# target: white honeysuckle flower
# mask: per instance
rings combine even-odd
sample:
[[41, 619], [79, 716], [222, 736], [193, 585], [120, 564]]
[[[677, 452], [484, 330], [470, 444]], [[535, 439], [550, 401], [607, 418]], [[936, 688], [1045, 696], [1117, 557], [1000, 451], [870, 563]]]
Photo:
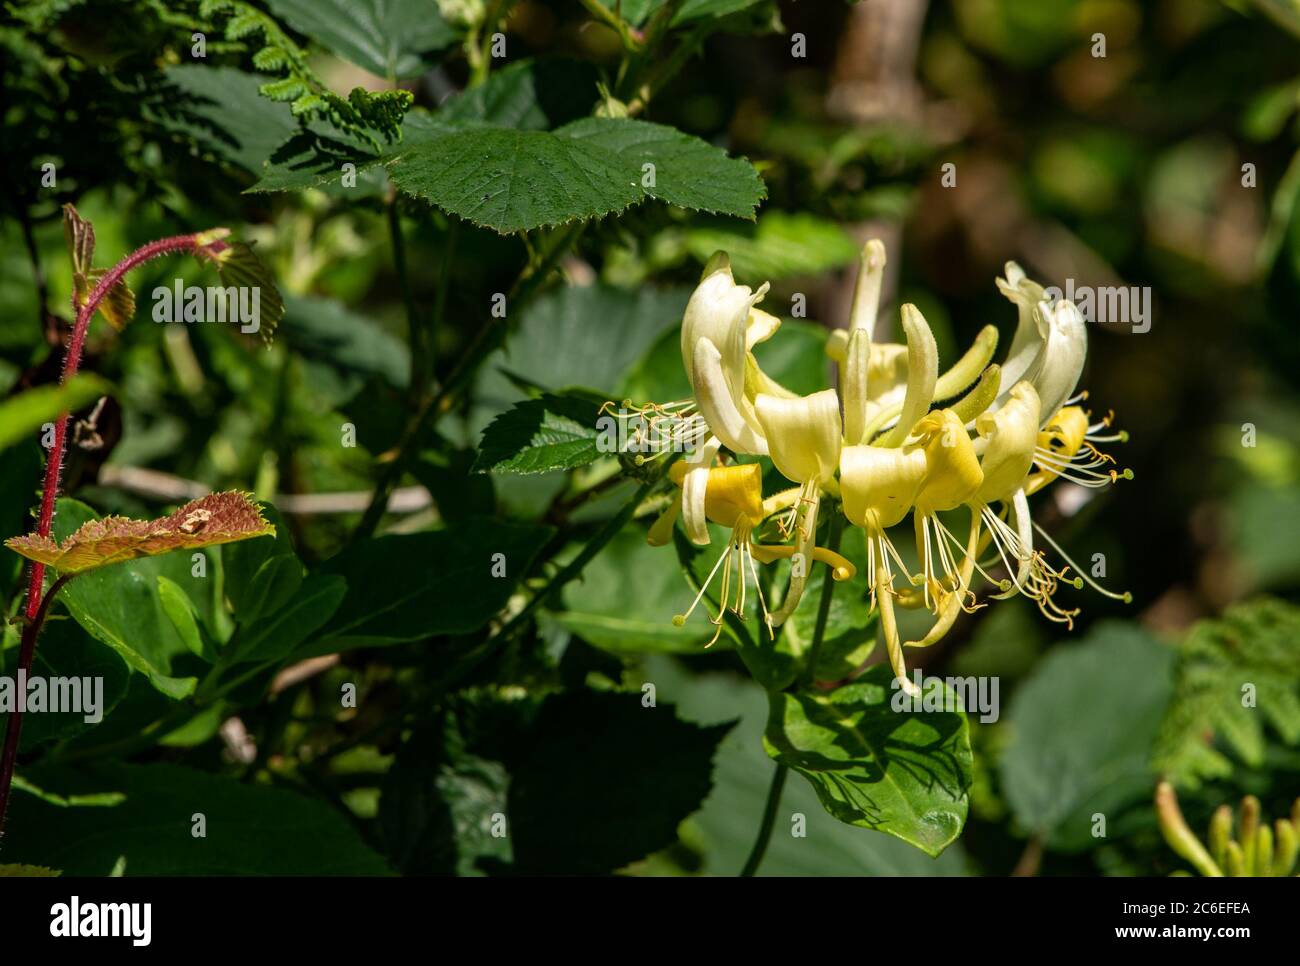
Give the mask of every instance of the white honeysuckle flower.
[[1044, 287], [1027, 278], [1017, 263], [1009, 262], [1005, 265], [1006, 277], [997, 279], [998, 289], [1018, 307], [1018, 324], [1007, 358], [1002, 365], [1002, 387], [994, 408], [1005, 404], [1014, 385], [1023, 380], [1032, 382], [1041, 402], [1041, 429], [1045, 427], [1073, 394], [1081, 376], [1087, 353], [1087, 334], [1085, 321], [1076, 306], [1068, 300], [1060, 300], [1054, 306], [1047, 300]]
[[772, 623], [781, 625], [794, 610], [802, 596], [810, 562], [814, 559], [815, 533], [822, 486], [833, 483], [842, 445], [842, 431], [839, 399], [834, 389], [828, 389], [805, 397], [787, 398], [761, 394], [755, 400], [756, 411], [768, 443], [769, 453], [775, 466], [786, 478], [800, 486], [799, 503], [796, 512], [799, 558], [792, 567], [789, 589], [780, 609], [772, 614]]
[[[766, 282], [756, 291], [735, 283], [727, 256], [718, 252], [706, 266], [702, 278], [689, 300], [682, 323], [681, 348], [683, 361], [699, 411], [714, 434], [733, 452], [766, 455], [767, 449], [752, 403], [745, 390], [749, 356], [749, 334], [751, 311], [768, 289]], [[775, 318], [764, 313], [756, 318], [755, 343], [771, 335], [776, 328], [768, 321]]]

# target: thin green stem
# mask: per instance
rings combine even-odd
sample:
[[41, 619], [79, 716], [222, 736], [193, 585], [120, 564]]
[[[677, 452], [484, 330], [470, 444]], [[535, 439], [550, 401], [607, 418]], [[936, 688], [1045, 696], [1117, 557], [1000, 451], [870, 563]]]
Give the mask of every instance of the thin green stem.
[[[801, 682], [803, 687], [811, 687], [815, 681], [817, 661], [827, 625], [830, 607], [836, 583], [833, 577], [834, 568], [828, 565], [825, 569], [821, 597], [817, 614], [813, 637], [807, 656]], [[836, 506], [830, 516], [828, 527], [826, 547], [833, 552], [839, 552], [842, 535], [844, 518]]]
[[[763, 815], [756, 839], [740, 876], [747, 877], [755, 875], [767, 850], [788, 771], [788, 765], [778, 763], [770, 784]], [[827, 625], [830, 607], [835, 587], [832, 568], [826, 567], [813, 636], [800, 681], [802, 687], [812, 686], [815, 680], [816, 664]], [[826, 547], [833, 551], [838, 551], [842, 537], [843, 517], [839, 512], [830, 513]]]
[[789, 768], [784, 764], [778, 763], [772, 777], [757, 838], [740, 874], [743, 877], [751, 877], [755, 875], [765, 855], [774, 826], [777, 811]]
[[411, 352], [408, 393], [412, 399], [420, 399], [427, 388], [431, 364], [427, 334], [420, 321], [411, 286], [397, 197], [395, 191], [387, 206], [387, 218], [395, 268], [406, 315]]
[[512, 617], [494, 634], [459, 662], [452, 684], [468, 676], [490, 656], [507, 643], [510, 637], [541, 607], [565, 586], [580, 575], [587, 565], [617, 534], [634, 515], [637, 508], [658, 483], [658, 478], [643, 483], [617, 514], [608, 521], [591, 537], [576, 556], [558, 572]]
[[[493, 316], [479, 329], [478, 334], [435, 394], [420, 402], [405, 427], [394, 457], [385, 467], [368, 507], [352, 536], [353, 541], [372, 535], [383, 516], [390, 496], [408, 465], [419, 441], [451, 407], [458, 395], [471, 381], [480, 364], [499, 343], [502, 335], [502, 319]], [[541, 288], [552, 269], [586, 229], [586, 222], [557, 233], [545, 253], [523, 269], [507, 296], [510, 312], [516, 315]]]

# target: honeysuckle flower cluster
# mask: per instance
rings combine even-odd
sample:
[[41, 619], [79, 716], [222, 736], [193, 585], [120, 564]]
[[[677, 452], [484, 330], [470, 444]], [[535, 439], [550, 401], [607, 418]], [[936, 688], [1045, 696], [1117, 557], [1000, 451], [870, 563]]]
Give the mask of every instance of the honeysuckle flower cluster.
[[[849, 325], [831, 333], [826, 352], [838, 365], [838, 386], [801, 397], [763, 372], [752, 349], [776, 333], [781, 320], [758, 307], [769, 285], [752, 289], [735, 281], [725, 252], [711, 258], [686, 308], [681, 330], [681, 351], [693, 398], [637, 410], [656, 427], [656, 437], [690, 451], [669, 469], [675, 497], [647, 534], [651, 545], [666, 545], [679, 518], [690, 541], [707, 546], [712, 523], [731, 531], [726, 544], [690, 608], [673, 619], [682, 625], [716, 579], [722, 580], [713, 641], [720, 635], [726, 610], [743, 617], [751, 585], [770, 634], [792, 615], [804, 594], [811, 564], [824, 563], [841, 582], [855, 576], [857, 564], [817, 542], [818, 520], [829, 500], [865, 535], [865, 571], [893, 670], [902, 688], [915, 690], [905, 672], [904, 647], [932, 645], [946, 634], [959, 614], [979, 607], [972, 587], [977, 574], [992, 585], [994, 599], [1025, 595], [1049, 618], [1071, 627], [1078, 609], [1066, 609], [1054, 599], [1062, 583], [1128, 600], [1095, 584], [1030, 516], [1029, 497], [1058, 479], [1098, 488], [1129, 477], [1097, 444], [1125, 441], [1127, 434], [1111, 431], [1112, 416], [1094, 420], [1076, 391], [1087, 352], [1085, 321], [1071, 301], [1052, 301], [1015, 263], [1008, 263], [997, 287], [1018, 309], [1018, 324], [1006, 359], [993, 364], [998, 331], [987, 325], [964, 355], [942, 374], [933, 333], [919, 310], [909, 303], [900, 309], [905, 344], [872, 342], [886, 257], [882, 243], [873, 239], [863, 248]], [[769, 610], [757, 567], [784, 558], [791, 559], [789, 585], [778, 605]], [[895, 618], [896, 607], [927, 609], [935, 620], [923, 638], [903, 642]], [[917, 572], [903, 559], [894, 531], [911, 513]], [[760, 457], [767, 457], [791, 486], [764, 498]], [[964, 538], [954, 534], [941, 515], [964, 508], [969, 519]]]

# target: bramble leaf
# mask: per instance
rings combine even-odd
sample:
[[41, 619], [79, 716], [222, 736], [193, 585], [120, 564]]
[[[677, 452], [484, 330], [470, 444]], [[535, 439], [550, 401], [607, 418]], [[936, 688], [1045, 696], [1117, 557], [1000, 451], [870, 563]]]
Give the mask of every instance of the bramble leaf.
[[588, 464], [599, 458], [597, 423], [599, 410], [595, 403], [578, 397], [549, 395], [524, 401], [499, 416], [485, 429], [474, 471], [529, 474], [569, 469]]
[[264, 519], [249, 495], [233, 491], [205, 496], [187, 504], [169, 516], [154, 521], [140, 521], [119, 517], [109, 517], [88, 522], [60, 544], [48, 536], [32, 534], [7, 539], [6, 546], [25, 557], [52, 567], [63, 573], [81, 573], [119, 562], [145, 556], [155, 556], [179, 549], [189, 549], [233, 542], [276, 533], [275, 528]]

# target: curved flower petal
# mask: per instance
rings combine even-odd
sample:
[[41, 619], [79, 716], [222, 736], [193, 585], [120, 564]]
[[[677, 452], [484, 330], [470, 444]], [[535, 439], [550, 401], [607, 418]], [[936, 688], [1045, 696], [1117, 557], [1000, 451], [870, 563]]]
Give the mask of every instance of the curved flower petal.
[[960, 418], [951, 409], [932, 411], [917, 423], [916, 432], [926, 457], [926, 474], [915, 501], [918, 514], [922, 516], [955, 508], [969, 501], [978, 491], [983, 481], [983, 474], [971, 440]]
[[781, 398], [765, 394], [757, 395], [755, 402], [758, 417], [767, 440], [769, 454], [777, 469], [791, 481], [799, 483], [830, 480], [838, 467], [842, 442], [839, 399], [834, 389], [827, 389], [805, 397]]
[[733, 396], [721, 353], [711, 340], [702, 337], [696, 342], [693, 359], [694, 378], [693, 386], [699, 411], [717, 438], [733, 452], [766, 455], [768, 450], [766, 441], [746, 419], [737, 405], [737, 399], [744, 401], [743, 392]]
[[853, 524], [872, 530], [883, 530], [900, 522], [910, 510], [926, 472], [926, 458], [923, 451], [913, 447], [893, 448], [853, 445], [843, 447], [840, 458], [840, 486], [845, 514]]
[[707, 545], [710, 541], [707, 514], [707, 490], [710, 468], [722, 443], [716, 436], [709, 439], [686, 463], [688, 468], [682, 480], [682, 512], [683, 524], [688, 537], [694, 544]]
[[1042, 327], [1037, 308], [1046, 299], [1044, 287], [1026, 277], [1023, 270], [1016, 262], [1007, 262], [1005, 266], [1006, 277], [996, 280], [997, 288], [1018, 307], [1018, 324], [1006, 360], [1002, 365], [1004, 391], [1008, 390], [1023, 378], [1037, 359], [1046, 339], [1046, 334]]
[[907, 365], [907, 388], [901, 416], [895, 426], [881, 443], [886, 446], [898, 446], [907, 438], [916, 422], [925, 414], [933, 401], [938, 374], [937, 348], [930, 327], [915, 305], [905, 304], [902, 308], [902, 323], [907, 339], [908, 352]]
[[865, 435], [867, 426], [869, 375], [872, 346], [870, 332], [867, 328], [856, 328], [849, 336], [845, 359], [840, 371], [840, 389], [843, 395], [844, 413], [844, 436], [847, 443], [851, 445], [867, 442]]
[[1032, 384], [1023, 380], [1010, 389], [1010, 400], [999, 411], [982, 413], [976, 420], [976, 431], [987, 441], [980, 464], [984, 479], [976, 498], [984, 504], [1006, 499], [1023, 486], [1034, 459], [1040, 420], [1040, 401]]
[[1046, 345], [1027, 377], [1032, 381], [1040, 399], [1041, 409], [1041, 425], [1045, 426], [1073, 394], [1081, 376], [1086, 357], [1087, 347], [1086, 325], [1080, 312], [1072, 302], [1062, 300], [1053, 307], [1043, 307], [1042, 312], [1047, 330]]

